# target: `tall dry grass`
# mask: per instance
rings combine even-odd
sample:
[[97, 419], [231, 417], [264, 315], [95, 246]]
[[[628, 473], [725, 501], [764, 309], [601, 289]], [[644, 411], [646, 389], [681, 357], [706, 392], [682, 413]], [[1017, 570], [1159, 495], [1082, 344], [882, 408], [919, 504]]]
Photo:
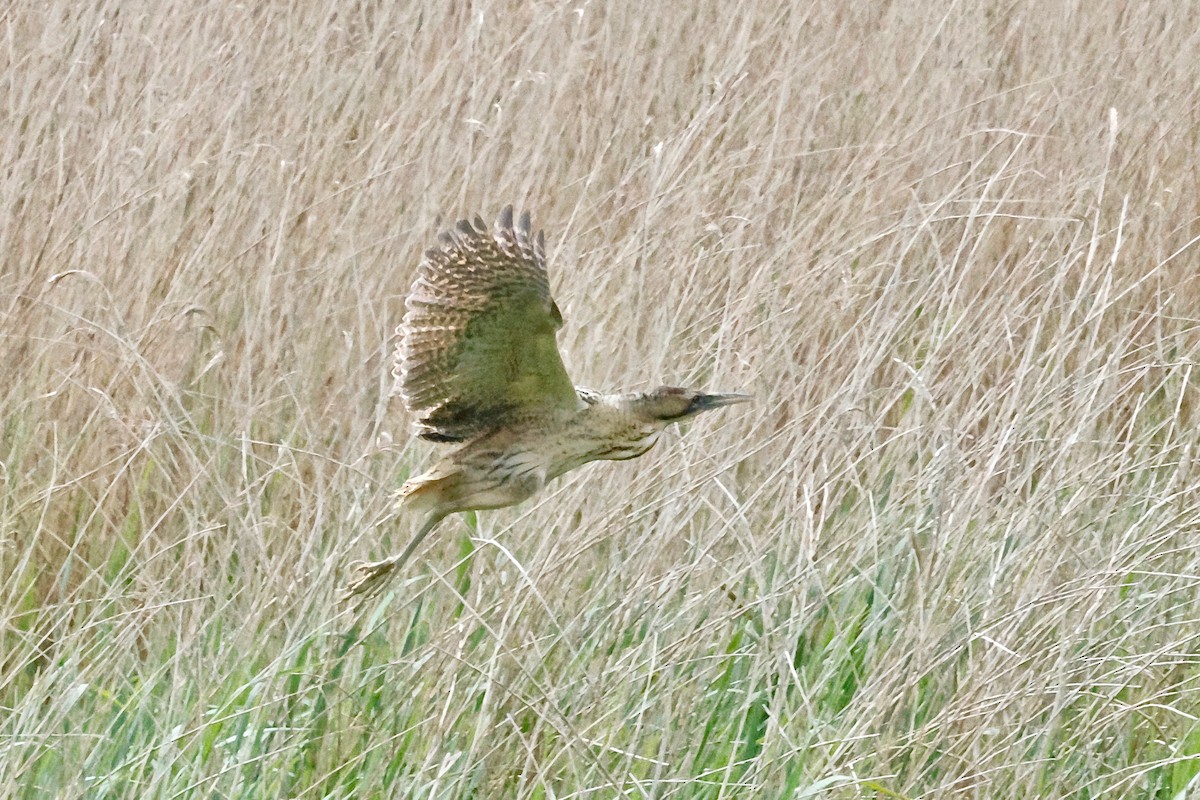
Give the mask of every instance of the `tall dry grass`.
[[[1197, 435], [1200, 35], [1182, 8], [1162, 3], [697, 3], [675, 8], [623, 3], [13, 3], [1, 14], [0, 409], [0, 795], [17, 798], [682, 797], [1187, 797], [1199, 784], [1200, 579]], [[609, 389], [672, 382], [755, 392], [757, 404], [702, 420], [640, 461], [573, 472], [532, 503], [447, 525], [384, 602], [355, 617], [333, 602], [351, 559], [390, 552], [407, 536], [407, 520], [387, 521], [388, 494], [427, 457], [389, 391], [389, 339], [420, 251], [452, 217], [513, 203], [532, 209], [552, 248], [552, 280], [568, 323], [559, 342], [577, 382]]]

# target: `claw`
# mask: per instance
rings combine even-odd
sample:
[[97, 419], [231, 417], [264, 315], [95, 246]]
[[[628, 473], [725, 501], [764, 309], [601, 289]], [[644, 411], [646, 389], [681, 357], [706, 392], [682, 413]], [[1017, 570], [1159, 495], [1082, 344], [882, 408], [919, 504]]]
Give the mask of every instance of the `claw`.
[[401, 553], [378, 562], [355, 561], [350, 565], [354, 576], [340, 594], [339, 599], [343, 603], [354, 599], [365, 600], [382, 588], [387, 577], [398, 568], [405, 564], [420, 543], [445, 515], [439, 511], [428, 516], [416, 534]]
[[353, 577], [340, 594], [339, 598], [340, 602], [347, 602], [353, 599], [365, 600], [379, 591], [386, 583], [385, 579], [392, 573], [397, 565], [396, 559], [391, 558], [376, 562], [354, 562], [351, 566]]

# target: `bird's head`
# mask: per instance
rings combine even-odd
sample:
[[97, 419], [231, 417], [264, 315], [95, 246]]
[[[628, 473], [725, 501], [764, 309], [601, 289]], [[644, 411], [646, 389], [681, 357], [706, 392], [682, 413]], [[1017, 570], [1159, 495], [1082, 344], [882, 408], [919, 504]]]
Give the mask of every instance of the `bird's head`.
[[731, 393], [707, 393], [692, 389], [664, 386], [648, 392], [640, 393], [633, 398], [630, 407], [633, 412], [648, 419], [668, 423], [683, 421], [708, 410], [738, 403], [747, 402], [752, 399], [750, 395]]

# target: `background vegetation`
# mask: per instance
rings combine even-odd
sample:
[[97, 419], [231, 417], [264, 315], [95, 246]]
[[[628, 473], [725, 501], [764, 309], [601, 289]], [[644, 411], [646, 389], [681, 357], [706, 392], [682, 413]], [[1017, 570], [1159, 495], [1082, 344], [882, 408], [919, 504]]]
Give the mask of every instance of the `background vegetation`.
[[[17, 2], [0, 11], [0, 617], [0, 795], [15, 798], [883, 798], [1182, 798], [1200, 790], [1200, 596], [1197, 360], [1200, 355], [1200, 32], [1181, 6], [1115, 2], [692, 2], [685, 7], [623, 2]], [[388, 496], [432, 449], [412, 442], [389, 376], [390, 337], [419, 254], [442, 225], [513, 202], [547, 230], [567, 363], [580, 384], [609, 389], [669, 383], [755, 392], [757, 403], [704, 418], [639, 461], [573, 472], [535, 502], [446, 524], [385, 598], [356, 616], [334, 602], [352, 559], [383, 556], [405, 541], [411, 521], [387, 519]]]

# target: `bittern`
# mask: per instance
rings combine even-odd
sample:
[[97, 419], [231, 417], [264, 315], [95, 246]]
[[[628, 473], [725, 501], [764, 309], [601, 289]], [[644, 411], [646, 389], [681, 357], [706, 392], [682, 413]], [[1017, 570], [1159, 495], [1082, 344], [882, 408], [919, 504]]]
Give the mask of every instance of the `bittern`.
[[357, 563], [348, 596], [380, 586], [381, 579], [403, 564], [435, 526], [450, 513], [506, 507], [532, 497], [552, 479], [593, 460], [628, 460], [646, 454], [666, 427], [708, 410], [749, 400], [749, 396], [664, 386], [647, 392], [604, 394], [572, 385], [556, 345], [556, 331], [563, 326], [562, 314], [552, 298], [547, 273], [543, 232], [532, 236], [528, 211], [514, 224], [512, 206], [504, 208], [490, 232], [482, 219], [464, 220], [440, 235], [438, 245], [426, 252], [408, 296], [393, 368], [399, 391], [422, 439], [460, 445], [426, 472], [405, 482], [398, 493], [398, 509], [424, 518], [402, 553], [375, 563]]

